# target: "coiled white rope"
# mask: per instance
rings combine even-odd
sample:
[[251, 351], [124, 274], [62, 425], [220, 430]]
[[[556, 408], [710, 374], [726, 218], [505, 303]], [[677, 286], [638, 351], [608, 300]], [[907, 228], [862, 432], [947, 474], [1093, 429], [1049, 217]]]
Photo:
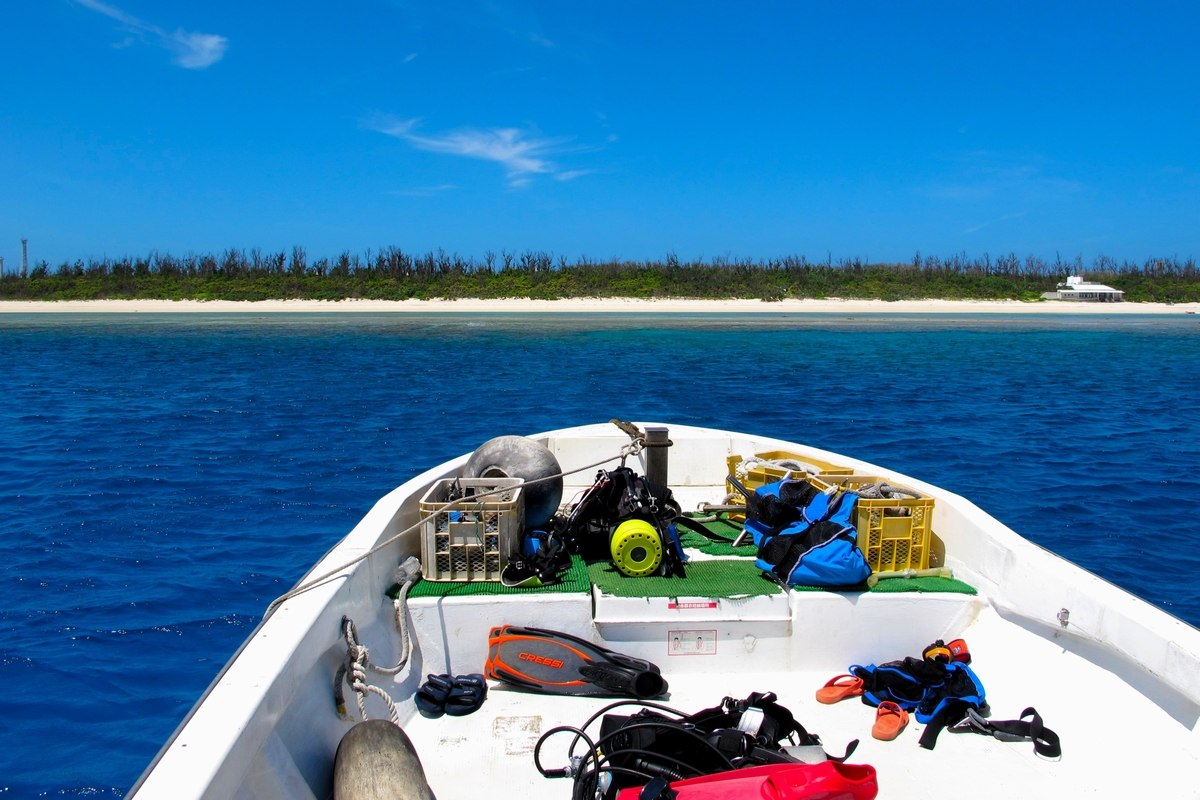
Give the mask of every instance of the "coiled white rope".
[[790, 478], [796, 473], [802, 473], [807, 476], [813, 476], [822, 472], [819, 467], [797, 459], [764, 459], [752, 456], [743, 459], [735, 469], [736, 476], [743, 481], [749, 476], [749, 470], [757, 466], [768, 467], [785, 471], [784, 478]]
[[866, 499], [896, 499], [906, 497], [917, 499], [925, 497], [920, 492], [881, 481], [875, 483], [865, 484], [852, 490], [855, 494]]
[[[367, 721], [366, 700], [367, 694], [374, 694], [382, 699], [387, 706], [389, 717], [394, 724], [400, 725], [399, 713], [392, 698], [385, 690], [368, 682], [367, 671], [373, 670], [382, 674], [396, 674], [406, 666], [411, 649], [411, 644], [407, 634], [406, 625], [402, 625], [402, 652], [400, 661], [395, 667], [381, 668], [370, 663], [368, 648], [359, 643], [354, 622], [349, 617], [343, 617], [343, 634], [347, 643], [347, 661], [336, 673], [334, 690], [339, 714], [345, 716], [345, 706], [340, 684], [344, 679], [354, 692], [361, 719]], [[399, 596], [395, 602], [399, 622], [405, 603]]]

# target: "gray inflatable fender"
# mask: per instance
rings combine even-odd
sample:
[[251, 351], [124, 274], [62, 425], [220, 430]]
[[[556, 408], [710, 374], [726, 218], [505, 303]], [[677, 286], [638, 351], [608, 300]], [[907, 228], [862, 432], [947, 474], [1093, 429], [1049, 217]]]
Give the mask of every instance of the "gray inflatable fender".
[[530, 481], [557, 475], [557, 478], [525, 487], [525, 527], [533, 529], [545, 525], [557, 511], [562, 500], [563, 488], [562, 470], [554, 454], [542, 444], [523, 436], [505, 435], [489, 440], [476, 449], [465, 464], [463, 476], [469, 478], [486, 478], [507, 477]]
[[334, 761], [334, 800], [437, 800], [428, 784], [420, 759], [410, 739], [402, 729], [388, 720], [369, 720], [357, 724], [344, 735], [338, 746]]

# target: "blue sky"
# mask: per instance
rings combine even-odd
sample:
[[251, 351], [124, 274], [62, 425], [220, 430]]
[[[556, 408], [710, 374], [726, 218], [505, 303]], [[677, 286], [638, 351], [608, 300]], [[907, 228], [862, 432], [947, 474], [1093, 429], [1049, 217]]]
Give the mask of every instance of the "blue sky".
[[302, 245], [312, 258], [393, 246], [420, 253], [438, 248], [468, 256], [533, 249], [572, 259], [765, 258], [787, 255], [908, 262], [914, 253], [1131, 259], [1200, 254], [1200, 6], [1191, 2], [730, 3], [297, 1], [5, 0], [0, 17], [0, 251], [10, 272], [20, 263], [20, 238], [28, 237], [30, 262], [261, 248], [265, 253]]

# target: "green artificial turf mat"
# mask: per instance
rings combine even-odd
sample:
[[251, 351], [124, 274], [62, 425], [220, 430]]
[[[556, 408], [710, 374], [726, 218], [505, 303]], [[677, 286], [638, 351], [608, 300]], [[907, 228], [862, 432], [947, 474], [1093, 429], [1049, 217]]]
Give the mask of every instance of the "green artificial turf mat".
[[[713, 537], [707, 537], [682, 526], [677, 526], [682, 545], [686, 548], [695, 549], [710, 555], [734, 555], [754, 557], [757, 553], [757, 549], [748, 535], [744, 543], [736, 547], [732, 544], [741, 532], [743, 527], [741, 522], [730, 520], [727, 513], [704, 516], [702, 523]], [[952, 578], [932, 577], [916, 578], [891, 578], [879, 581], [874, 587], [868, 588], [866, 584], [836, 589], [816, 586], [798, 586], [790, 587], [798, 591], [844, 591], [883, 593], [926, 592], [943, 592], [975, 595], [977, 590], [963, 582]], [[701, 515], [689, 515], [695, 518]]]
[[572, 566], [562, 574], [562, 582], [540, 587], [507, 587], [496, 581], [451, 582], [421, 580], [410, 589], [409, 598], [464, 596], [518, 595], [534, 593], [585, 593], [590, 591], [590, 583], [587, 566], [579, 556], [572, 556]]
[[[685, 566], [686, 578], [654, 576], [633, 579], [618, 572], [610, 562], [587, 563], [578, 556], [572, 556], [572, 567], [562, 574], [562, 582], [540, 587], [507, 587], [493, 581], [451, 582], [421, 580], [409, 592], [409, 598], [467, 596], [516, 596], [534, 593], [587, 593], [594, 583], [604, 594], [622, 597], [673, 597], [684, 596], [722, 598], [779, 594], [783, 589], [766, 577], [751, 558], [728, 558], [688, 562]], [[932, 592], [976, 594], [976, 589], [954, 578], [925, 577], [884, 579], [868, 590], [866, 584], [839, 589], [811, 586], [795, 586], [790, 588], [804, 592], [832, 591], [885, 593]], [[700, 534], [690, 533], [698, 540], [707, 541]], [[740, 547], [733, 552], [743, 552], [746, 548]], [[713, 543], [716, 548], [729, 546]]]
[[879, 581], [875, 586], [869, 588], [865, 582], [855, 586], [833, 588], [827, 587], [799, 585], [789, 587], [796, 591], [809, 592], [831, 591], [838, 592], [885, 593], [938, 592], [966, 594], [973, 595], [977, 593], [973, 587], [957, 579], [936, 577], [922, 577], [920, 578], [894, 578]]
[[876, 593], [933, 592], [944, 592], [974, 595], [978, 592], [972, 587], [964, 582], [953, 578], [934, 577], [892, 578], [880, 580], [870, 591]]
[[726, 514], [699, 516], [689, 515], [704, 521], [700, 523], [710, 532], [711, 536], [707, 537], [681, 525], [675, 525], [683, 547], [695, 549], [707, 554], [717, 556], [737, 555], [744, 556], [754, 556], [757, 550], [751, 537], [747, 535], [741, 545], [734, 547], [733, 543], [742, 532], [742, 523], [730, 520]]
[[685, 566], [686, 578], [654, 576], [634, 578], [623, 575], [609, 562], [594, 562], [587, 566], [589, 578], [604, 594], [621, 597], [692, 597], [725, 598], [781, 594], [782, 588], [764, 576], [751, 559], [716, 559], [688, 562]]

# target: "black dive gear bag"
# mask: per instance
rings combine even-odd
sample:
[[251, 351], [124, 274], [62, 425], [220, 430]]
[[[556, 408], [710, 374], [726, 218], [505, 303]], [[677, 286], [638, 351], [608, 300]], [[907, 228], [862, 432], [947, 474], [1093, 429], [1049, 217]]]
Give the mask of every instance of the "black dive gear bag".
[[654, 482], [623, 465], [612, 470], [599, 470], [596, 481], [572, 508], [565, 518], [559, 517], [554, 522], [554, 530], [564, 541], [570, 550], [588, 560], [609, 560], [612, 556], [610, 539], [620, 523], [639, 519], [652, 527], [658, 537], [658, 547], [661, 551], [661, 564], [656, 571], [665, 575], [684, 576], [684, 557], [673, 523], [682, 518], [681, 509], [670, 489]]
[[720, 705], [678, 718], [671, 718], [648, 707], [630, 715], [604, 714], [596, 746], [607, 758], [605, 766], [613, 774], [610, 792], [647, 782], [645, 776], [664, 778], [671, 781], [758, 765], [799, 762], [785, 747], [790, 746], [818, 749], [821, 759], [841, 761], [851, 754], [857, 743], [852, 741], [841, 758], [828, 757], [821, 749], [821, 740], [797, 722], [790, 710], [778, 703], [776, 694], [754, 692], [744, 699], [724, 698]]

